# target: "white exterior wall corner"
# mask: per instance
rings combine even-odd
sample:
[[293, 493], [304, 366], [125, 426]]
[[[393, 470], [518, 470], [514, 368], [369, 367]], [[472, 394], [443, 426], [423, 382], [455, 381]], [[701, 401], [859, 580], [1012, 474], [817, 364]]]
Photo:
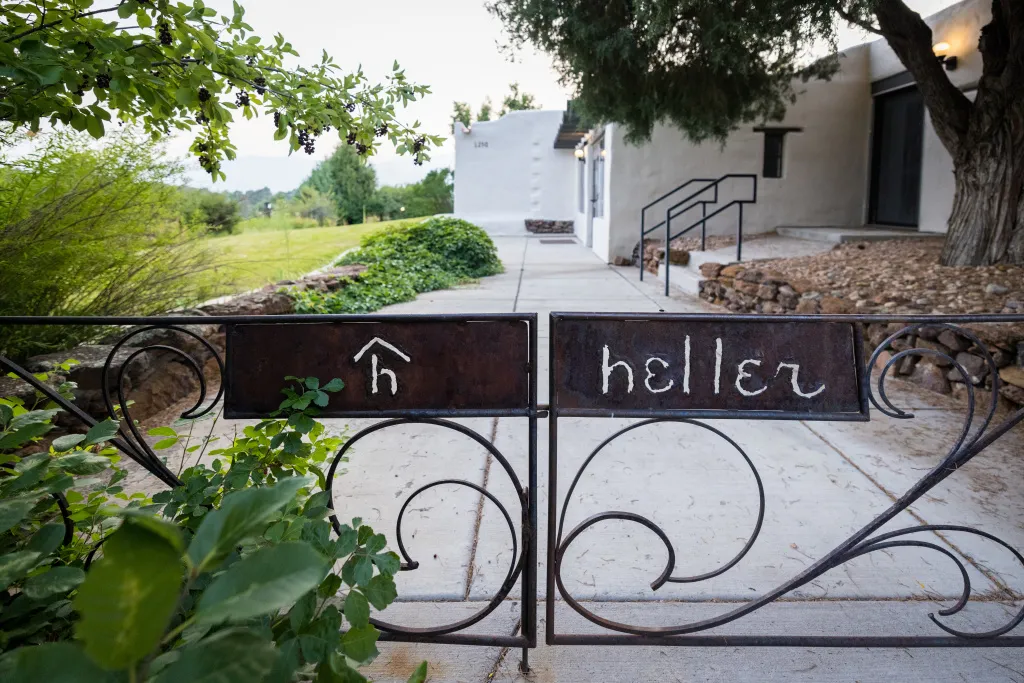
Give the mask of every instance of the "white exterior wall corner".
[[[948, 54], [958, 58], [957, 69], [946, 74], [957, 87], [966, 88], [968, 97], [973, 99], [975, 94], [971, 89], [981, 77], [984, 62], [977, 46], [982, 27], [991, 21], [991, 0], [965, 0], [926, 18], [926, 22], [932, 29], [932, 44], [947, 42], [950, 46]], [[945, 233], [948, 229], [948, 219], [951, 212], [955, 190], [952, 158], [939, 139], [930, 120], [926, 114], [923, 138], [921, 189], [918, 229], [923, 232]], [[905, 68], [883, 38], [870, 43], [870, 64], [872, 82], [903, 72]]]
[[[862, 226], [866, 207], [871, 109], [869, 49], [865, 44], [843, 52], [840, 70], [830, 81], [797, 82], [798, 99], [781, 122], [770, 122], [770, 126], [801, 127], [803, 131], [786, 134], [782, 179], [762, 178], [764, 134], [754, 132], [755, 123], [742, 124], [723, 144], [713, 141], [695, 145], [673, 126], [658, 124], [649, 142], [639, 145], [627, 145], [621, 134], [612, 136], [609, 148], [609, 172], [607, 246], [602, 245], [595, 221], [594, 250], [606, 260], [630, 255], [639, 238], [640, 207], [691, 178], [721, 176], [732, 172], [758, 175], [758, 203], [744, 208], [744, 233], [768, 232], [781, 225], [824, 226]], [[708, 234], [732, 234], [737, 225], [735, 206], [708, 222]], [[749, 181], [721, 187], [720, 198], [726, 200], [749, 194]], [[683, 198], [681, 194], [653, 207], [647, 214], [648, 227], [661, 221], [670, 202]], [[699, 210], [673, 222], [673, 230], [681, 229], [699, 217]]]
[[572, 150], [554, 149], [553, 144], [564, 113], [560, 111], [531, 110], [511, 112], [498, 120], [474, 123], [468, 130], [457, 123], [455, 135], [454, 215], [480, 225], [491, 232], [525, 233], [524, 220], [528, 218], [551, 220], [571, 220], [575, 219], [574, 158]]

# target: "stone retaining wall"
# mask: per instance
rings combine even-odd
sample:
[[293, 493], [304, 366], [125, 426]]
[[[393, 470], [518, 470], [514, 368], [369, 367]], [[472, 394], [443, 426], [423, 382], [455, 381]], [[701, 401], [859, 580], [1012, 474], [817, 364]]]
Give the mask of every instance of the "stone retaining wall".
[[526, 230], [531, 233], [538, 234], [570, 234], [574, 233], [574, 221], [570, 220], [562, 220], [558, 221], [552, 220], [526, 219], [525, 224]]
[[[985, 349], [965, 335], [944, 327], [921, 327], [916, 339], [898, 338], [881, 354], [875, 367], [880, 370], [896, 353], [909, 348], [924, 348], [949, 356], [967, 372], [965, 379], [949, 359], [932, 355], [903, 357], [893, 369], [892, 374], [939, 393], [967, 399], [967, 382], [976, 387], [976, 399], [985, 404], [985, 390], [990, 392], [993, 385], [992, 371], [985, 357], [985, 350], [992, 356], [1000, 379], [1000, 396], [1012, 407], [1024, 405], [1024, 324], [962, 325], [964, 330], [976, 336]], [[738, 313], [789, 314], [835, 314], [866, 313], [869, 303], [815, 291], [809, 283], [752, 265], [705, 263], [699, 268], [705, 279], [700, 284], [700, 298]], [[892, 334], [906, 326], [901, 323], [876, 323], [865, 326], [865, 352], [868, 356]], [[890, 305], [892, 317], [898, 318], [900, 312]], [[890, 310], [884, 308], [880, 313], [889, 314]]]

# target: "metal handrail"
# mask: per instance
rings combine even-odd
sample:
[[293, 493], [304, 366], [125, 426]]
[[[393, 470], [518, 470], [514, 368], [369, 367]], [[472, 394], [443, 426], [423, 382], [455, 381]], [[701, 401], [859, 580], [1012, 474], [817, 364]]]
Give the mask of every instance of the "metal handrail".
[[[640, 217], [640, 237], [639, 246], [640, 252], [638, 260], [640, 265], [640, 280], [643, 281], [643, 248], [644, 238], [647, 234], [661, 226], [662, 222], [649, 229], [645, 229], [645, 212], [650, 208], [690, 185], [696, 182], [706, 182], [713, 183], [716, 181], [712, 178], [692, 178], [668, 192], [662, 195], [641, 208]], [[700, 194], [709, 188], [705, 187], [696, 194]], [[691, 195], [691, 198], [696, 195]]]
[[[744, 174], [728, 173], [713, 181], [712, 185], [666, 209], [666, 217], [663, 222], [665, 226], [665, 295], [669, 297], [670, 289], [670, 245], [672, 240], [699, 226], [701, 227], [701, 251], [705, 251], [707, 221], [723, 212], [732, 206], [738, 206], [737, 239], [737, 261], [742, 261], [742, 246], [744, 205], [756, 203], [758, 186], [756, 174]], [[750, 200], [733, 200], [708, 215], [706, 210], [707, 200], [695, 202], [673, 215], [672, 211], [696, 196], [713, 187], [715, 192], [715, 204], [718, 199], [718, 186], [723, 181], [736, 178], [752, 180], [752, 195]], [[681, 215], [698, 204], [702, 206], [702, 218], [675, 234], [671, 234], [671, 220]], [[643, 271], [643, 259], [641, 254], [641, 280]]]

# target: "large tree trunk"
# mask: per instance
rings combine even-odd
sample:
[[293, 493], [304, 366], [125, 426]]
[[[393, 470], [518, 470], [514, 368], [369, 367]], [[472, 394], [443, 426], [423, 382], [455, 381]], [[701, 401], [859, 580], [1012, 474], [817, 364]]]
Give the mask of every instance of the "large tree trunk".
[[1011, 135], [1007, 128], [1024, 129], [1024, 121], [1018, 121], [1016, 126], [1000, 126], [1000, 130], [989, 133], [986, 143], [973, 148], [966, 148], [957, 160], [955, 172], [956, 189], [952, 211], [948, 223], [948, 233], [941, 258], [941, 264], [954, 266], [987, 265], [1004, 262], [1024, 264], [1024, 149], [1019, 135]]

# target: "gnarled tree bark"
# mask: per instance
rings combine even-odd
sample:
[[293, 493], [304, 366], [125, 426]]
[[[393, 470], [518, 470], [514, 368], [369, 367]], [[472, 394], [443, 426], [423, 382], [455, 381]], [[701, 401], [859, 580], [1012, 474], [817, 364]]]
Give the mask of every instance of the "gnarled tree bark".
[[992, 21], [983, 28], [979, 49], [983, 58], [983, 70], [973, 102], [951, 82], [932, 52], [932, 30], [901, 0], [878, 0], [874, 7], [880, 32], [917, 82], [937, 134], [954, 160], [955, 192], [948, 233], [941, 260], [945, 266], [987, 265], [1004, 262], [1024, 264], [1024, 3], [1019, 0], [992, 0]]

